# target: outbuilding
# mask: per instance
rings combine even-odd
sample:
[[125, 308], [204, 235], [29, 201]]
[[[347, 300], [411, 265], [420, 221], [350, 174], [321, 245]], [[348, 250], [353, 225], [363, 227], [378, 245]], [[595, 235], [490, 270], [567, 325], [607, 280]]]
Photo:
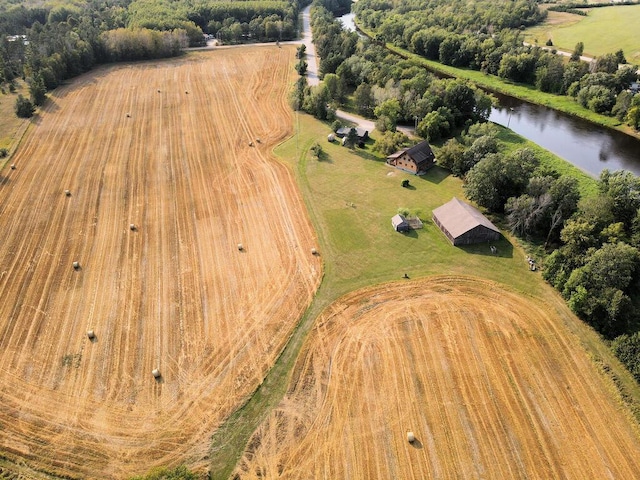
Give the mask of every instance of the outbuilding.
[[402, 170], [418, 175], [423, 174], [435, 165], [435, 156], [428, 142], [423, 141], [414, 146], [406, 148], [398, 151], [387, 157], [386, 163]]
[[410, 229], [410, 224], [403, 215], [397, 214], [391, 218], [391, 222], [393, 227], [395, 231], [400, 232], [408, 232]]
[[434, 222], [451, 242], [454, 245], [466, 245], [498, 240], [501, 236], [500, 230], [494, 225], [476, 208], [454, 197], [451, 201], [433, 210], [432, 214], [432, 218]]
[[357, 140], [362, 142], [366, 141], [369, 137], [369, 133], [366, 129], [359, 127], [341, 127], [336, 130], [336, 135], [341, 138], [346, 138], [349, 134], [352, 129], [355, 129]]

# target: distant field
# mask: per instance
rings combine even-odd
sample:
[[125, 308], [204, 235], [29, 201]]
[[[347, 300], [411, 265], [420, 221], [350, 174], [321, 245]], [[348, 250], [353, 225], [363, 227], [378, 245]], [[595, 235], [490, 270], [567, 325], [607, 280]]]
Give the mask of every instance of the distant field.
[[[557, 478], [640, 478], [640, 440], [577, 338], [564, 322], [571, 314], [558, 294], [538, 299], [512, 292], [498, 284], [464, 276], [433, 276], [422, 280], [380, 285], [353, 292], [333, 303], [321, 314], [297, 361], [287, 395], [252, 437], [247, 451], [237, 468], [235, 479], [401, 479], [410, 480], [479, 478], [496, 479], [519, 478], [546, 479]], [[407, 431], [413, 432], [417, 441], [407, 441]]]
[[534, 44], [536, 39], [539, 45], [544, 45], [547, 39], [551, 38], [555, 47], [572, 52], [578, 42], [583, 42], [585, 47], [584, 54], [590, 56], [597, 56], [623, 49], [628, 62], [640, 65], [640, 5], [624, 5], [589, 9], [587, 17], [566, 13], [548, 11], [548, 19], [541, 25], [525, 30], [525, 40]]
[[[322, 276], [321, 258], [310, 253], [318, 244], [290, 170], [271, 156], [272, 147], [292, 133], [292, 115], [286, 98], [294, 77], [295, 47], [275, 46], [193, 53], [176, 60], [114, 65], [99, 68], [54, 91], [14, 158], [15, 170], [5, 166], [0, 173], [0, 230], [3, 234], [0, 261], [0, 440], [0, 454], [23, 466], [72, 478], [123, 479], [155, 466], [185, 463], [200, 473], [206, 468], [211, 433], [257, 388], [277, 357], [312, 298]], [[162, 375], [157, 381], [151, 371], [157, 367]]]

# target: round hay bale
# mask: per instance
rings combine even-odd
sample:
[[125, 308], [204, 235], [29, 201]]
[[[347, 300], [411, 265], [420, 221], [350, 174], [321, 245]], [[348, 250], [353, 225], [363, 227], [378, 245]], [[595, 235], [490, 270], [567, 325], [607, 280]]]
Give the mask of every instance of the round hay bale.
[[95, 334], [94, 330], [88, 330], [87, 333], [88, 338], [91, 340], [95, 339]]
[[152, 375], [157, 379], [161, 377], [161, 373], [160, 373], [159, 369], [155, 368], [157, 369], [152, 370]]
[[318, 253], [316, 248], [311, 248], [311, 254], [313, 255], [317, 255], [317, 253]]
[[67, 197], [71, 196], [71, 191], [69, 190], [65, 190], [65, 192], [64, 192]]
[[238, 250], [242, 251], [243, 249], [243, 244], [241, 243], [240, 242], [237, 246]]
[[130, 118], [131, 114], [130, 116], [130, 113], [126, 113], [126, 117], [129, 118]]
[[77, 270], [80, 268], [80, 265], [78, 261], [74, 261], [73, 264], [72, 263], [74, 269]]
[[335, 135], [332, 133], [327, 136], [327, 141], [330, 142], [334, 142], [335, 140]]
[[412, 431], [408, 431], [407, 434], [407, 439], [409, 443], [413, 443], [415, 440], [415, 436], [413, 432]]
[[129, 226], [130, 230], [134, 231], [138, 229], [137, 228], [135, 224], [131, 223]]
[[16, 165], [15, 164], [11, 164], [10, 168], [13, 170], [17, 169], [16, 168]]

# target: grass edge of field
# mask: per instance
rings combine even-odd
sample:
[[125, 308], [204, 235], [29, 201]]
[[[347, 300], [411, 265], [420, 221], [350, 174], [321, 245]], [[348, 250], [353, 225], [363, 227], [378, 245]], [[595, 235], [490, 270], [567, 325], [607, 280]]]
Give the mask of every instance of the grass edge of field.
[[[328, 227], [315, 207], [309, 193], [309, 180], [305, 174], [311, 145], [319, 138], [324, 137], [324, 133], [308, 133], [312, 138], [296, 139], [295, 160], [289, 161], [279, 151], [283, 145], [300, 135], [300, 114], [296, 113], [294, 134], [273, 149], [275, 158], [292, 168], [310, 218], [318, 237], [320, 251], [323, 256], [323, 278], [310, 306], [303, 315], [290, 336], [283, 350], [261, 384], [239, 409], [230, 416], [212, 436], [211, 465], [210, 478], [224, 480], [229, 479], [246, 449], [251, 436], [286, 394], [295, 375], [296, 365], [308, 335], [320, 314], [336, 300], [353, 291], [393, 282], [393, 279], [375, 277], [370, 281], [334, 290], [332, 284], [334, 266], [331, 259]], [[565, 314], [558, 312], [557, 316], [577, 339], [576, 344], [585, 350], [616, 400], [620, 405], [633, 428], [640, 438], [640, 387], [613, 354], [601, 337], [590, 327], [571, 313]], [[590, 192], [589, 182], [595, 185], [593, 178], [567, 162], [561, 160], [549, 153], [542, 161], [548, 164], [552, 164], [565, 173], [577, 175], [583, 192]], [[499, 284], [504, 288], [525, 297], [541, 301], [542, 297], [512, 285]], [[565, 304], [559, 293], [540, 278], [533, 281], [542, 282], [544, 292], [555, 297], [555, 301]], [[522, 138], [502, 127], [500, 136], [505, 140]], [[508, 240], [518, 249], [524, 248], [516, 239], [509, 235]], [[321, 122], [316, 121], [318, 130], [326, 128]], [[428, 278], [434, 274], [428, 274], [420, 278]], [[534, 144], [524, 139], [525, 144]], [[536, 146], [541, 151], [545, 150]]]

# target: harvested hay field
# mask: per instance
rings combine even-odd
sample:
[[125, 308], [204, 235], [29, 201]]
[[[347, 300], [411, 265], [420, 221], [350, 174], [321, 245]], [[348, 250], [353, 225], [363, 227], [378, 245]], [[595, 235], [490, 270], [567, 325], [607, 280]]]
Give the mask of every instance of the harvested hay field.
[[[570, 315], [556, 295], [542, 302], [506, 290], [497, 284], [473, 278], [440, 276], [412, 282], [381, 285], [355, 292], [332, 304], [320, 317], [300, 355], [288, 394], [253, 436], [235, 472], [235, 479], [314, 478], [426, 479], [493, 478], [640, 478], [640, 438], [612, 393], [614, 389], [596, 368], [563, 322], [562, 315]], [[416, 440], [409, 444], [407, 432], [413, 432]]]
[[270, 157], [273, 146], [292, 133], [291, 113], [285, 98], [294, 79], [295, 47], [270, 47], [195, 53], [178, 60], [103, 68], [55, 92], [13, 161], [16, 170], [5, 167], [0, 185], [0, 229], [3, 233], [0, 267], [0, 447], [2, 455], [41, 471], [81, 478], [120, 478], [143, 473], [154, 466], [184, 463], [199, 472], [206, 468], [210, 436], [217, 426], [253, 392], [274, 362], [317, 289], [322, 274], [320, 257], [310, 254], [316, 239], [290, 170]]

